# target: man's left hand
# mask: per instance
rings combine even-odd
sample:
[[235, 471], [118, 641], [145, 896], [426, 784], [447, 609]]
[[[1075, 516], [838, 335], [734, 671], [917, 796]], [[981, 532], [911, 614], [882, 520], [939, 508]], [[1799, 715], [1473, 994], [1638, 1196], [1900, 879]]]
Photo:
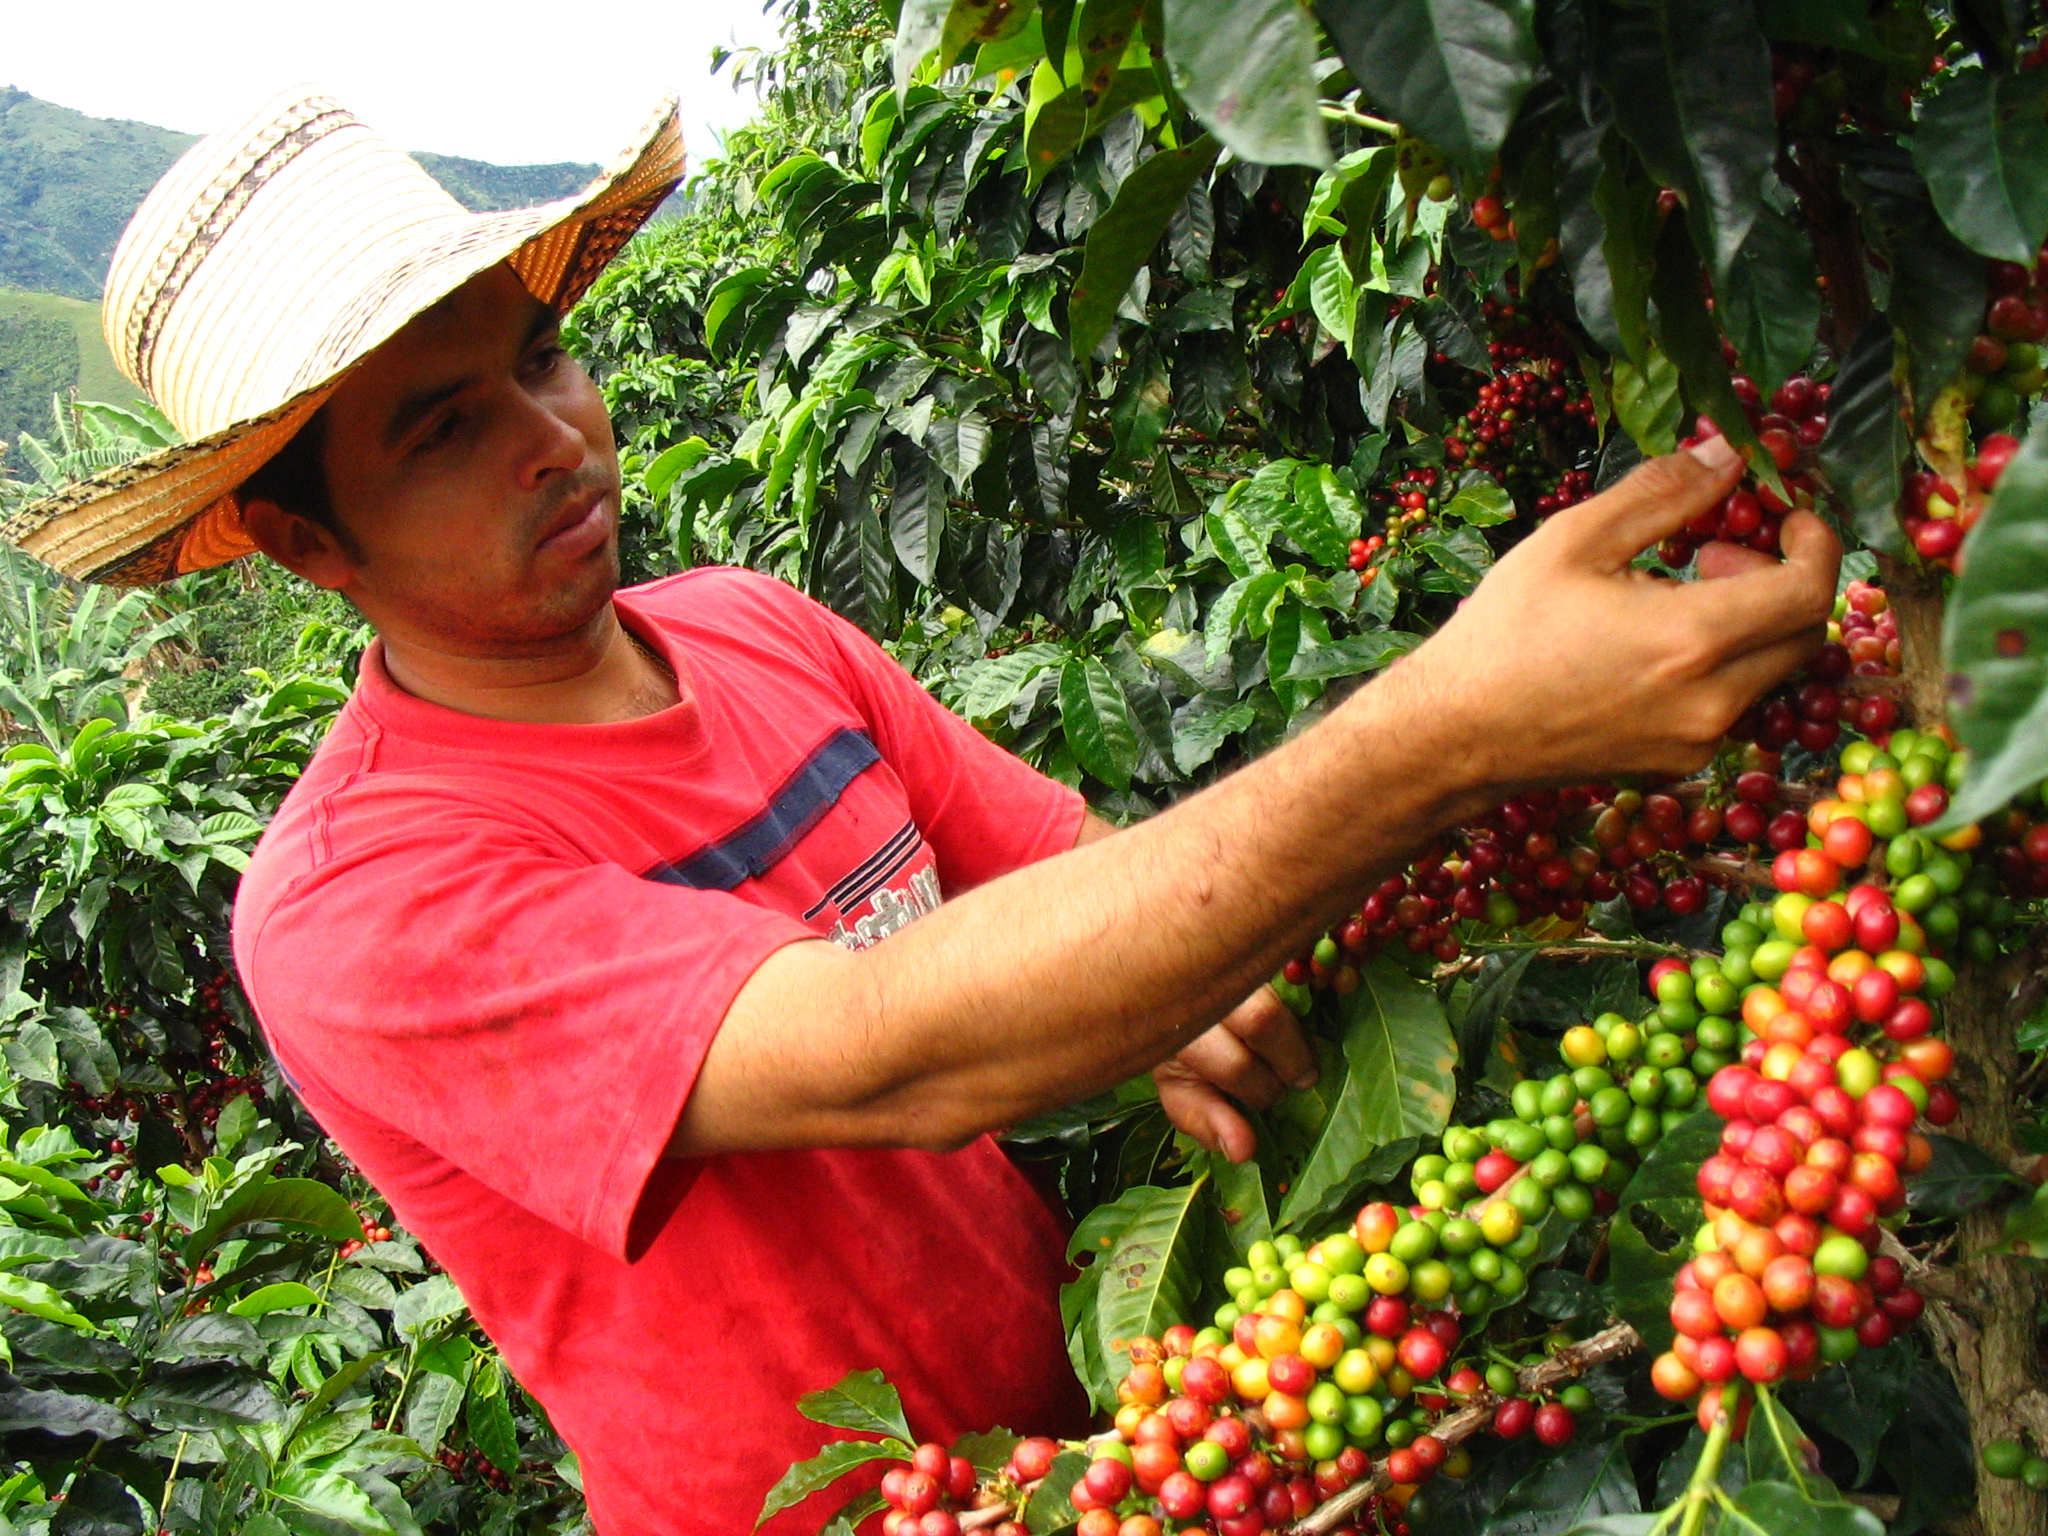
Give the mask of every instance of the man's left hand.
[[1310, 1088], [1319, 1076], [1314, 1056], [1295, 1015], [1268, 986], [1263, 986], [1222, 1020], [1152, 1072], [1161, 1102], [1172, 1124], [1210, 1150], [1242, 1163], [1256, 1151], [1256, 1135], [1238, 1104], [1268, 1109], [1291, 1088]]

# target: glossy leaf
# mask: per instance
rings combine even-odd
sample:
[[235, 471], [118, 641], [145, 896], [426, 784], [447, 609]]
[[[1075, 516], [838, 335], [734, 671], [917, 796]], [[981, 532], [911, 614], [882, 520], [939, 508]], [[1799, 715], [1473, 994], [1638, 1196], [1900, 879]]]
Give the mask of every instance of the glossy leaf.
[[1376, 1148], [1406, 1136], [1440, 1133], [1447, 1124], [1455, 1091], [1456, 1046], [1435, 991], [1415, 980], [1390, 959], [1379, 958], [1362, 968], [1360, 988], [1336, 1002], [1344, 1028], [1343, 1049], [1346, 1073], [1315, 1146], [1289, 1188], [1276, 1220], [1283, 1228], [1321, 1210], [1325, 1200], [1348, 1184], [1359, 1164]]
[[1871, 548], [1895, 554], [1903, 550], [1903, 534], [1896, 512], [1911, 436], [1894, 378], [1895, 349], [1891, 324], [1879, 317], [1859, 337], [1843, 360], [1833, 383], [1827, 431], [1818, 451], [1821, 471], [1849, 514], [1858, 537]]
[[921, 449], [900, 443], [893, 456], [894, 482], [889, 515], [889, 531], [892, 548], [906, 571], [920, 584], [929, 585], [933, 580], [947, 513], [946, 482], [929, 456]]
[[50, 1536], [141, 1536], [156, 1525], [133, 1492], [117, 1477], [106, 1471], [88, 1467], [69, 1483], [62, 1503], [47, 1526]]
[[2048, 80], [2036, 72], [2010, 75], [1980, 69], [1951, 71], [1923, 104], [1912, 142], [1913, 158], [1947, 227], [1966, 245], [1983, 255], [2031, 266], [2048, 231]]
[[1954, 376], [1983, 321], [1986, 299], [1985, 261], [1950, 233], [1936, 211], [1928, 189], [1904, 147], [1865, 136], [1845, 148], [1846, 188], [1859, 204], [1872, 241], [1892, 270], [1886, 311], [1907, 351], [1907, 378], [1917, 414], [1924, 416], [1937, 391]]
[[361, 1239], [361, 1222], [347, 1201], [330, 1186], [311, 1179], [260, 1179], [233, 1194], [182, 1246], [188, 1263], [198, 1263], [230, 1232], [253, 1223], [271, 1224], [328, 1237], [338, 1242]]
[[1801, 370], [1811, 355], [1821, 310], [1817, 274], [1808, 236], [1791, 218], [1765, 203], [1759, 212], [1719, 291], [1720, 321], [1740, 354], [1740, 364], [1766, 399], [1792, 374]]
[[1613, 390], [1612, 397], [1616, 420], [1646, 457], [1673, 452], [1677, 441], [1680, 404], [1678, 368], [1661, 350], [1651, 349], [1647, 367], [1639, 368], [1625, 358], [1617, 358], [1612, 365]]
[[1474, 173], [1483, 173], [1496, 155], [1532, 82], [1538, 59], [1532, 0], [1318, 0], [1317, 13], [1344, 62], [1376, 107]]
[[768, 1492], [756, 1522], [756, 1528], [784, 1509], [794, 1506], [858, 1468], [878, 1460], [908, 1460], [912, 1447], [900, 1440], [876, 1442], [861, 1440], [843, 1440], [830, 1443], [817, 1456], [792, 1465]]
[[798, 1412], [812, 1421], [864, 1434], [912, 1438], [904, 1414], [899, 1393], [878, 1368], [851, 1372], [830, 1388], [804, 1395], [797, 1401]]
[[1643, 5], [1599, 7], [1596, 62], [1620, 127], [1655, 178], [1679, 192], [1698, 246], [1719, 276], [1728, 273], [1762, 204], [1763, 181], [1778, 146], [1768, 48], [1749, 0], [1648, 0]]
[[270, 1483], [269, 1494], [276, 1502], [328, 1521], [333, 1521], [370, 1536], [397, 1536], [395, 1529], [360, 1486], [337, 1473], [301, 1465], [286, 1468]]
[[1205, 1213], [1202, 1181], [1150, 1192], [1108, 1253], [1092, 1266], [1097, 1288], [1096, 1327], [1105, 1360], [1115, 1376], [1127, 1368], [1127, 1343], [1142, 1336], [1158, 1337], [1165, 1329], [1190, 1316], [1201, 1289]]
[[1833, 1435], [1854, 1453], [1858, 1467], [1857, 1486], [1867, 1483], [1876, 1468], [1879, 1445], [1903, 1408], [1914, 1365], [1907, 1351], [1896, 1349], [1862, 1350], [1839, 1368], [1822, 1371], [1810, 1381], [1783, 1387], [1781, 1395], [1800, 1420]]
[[1331, 160], [1313, 76], [1318, 47], [1314, 25], [1296, 0], [1162, 0], [1168, 62], [1177, 92], [1206, 127], [1240, 158], [1258, 163], [1327, 166]]
[[1943, 648], [1950, 675], [1950, 718], [1962, 743], [1972, 754], [1969, 773], [1945, 820], [1957, 824], [1991, 814], [2015, 795], [2048, 777], [2048, 417], [2043, 417], [2003, 472], [1989, 507], [1965, 541], [1963, 570], [1946, 611]]
[[1942, 1134], [1928, 1136], [1932, 1157], [1927, 1167], [1910, 1178], [1907, 1186], [1908, 1206], [1916, 1212], [1929, 1217], [1955, 1217], [1983, 1207], [2013, 1193], [2028, 1193], [2032, 1187], [1972, 1141]]
[[519, 1453], [517, 1433], [510, 1407], [505, 1374], [495, 1358], [482, 1362], [472, 1382], [464, 1413], [465, 1428], [472, 1444], [500, 1471], [509, 1474], [518, 1471]]
[[1082, 270], [1070, 296], [1068, 310], [1071, 347], [1077, 359], [1090, 357], [1105, 335], [1139, 270], [1143, 268], [1190, 192], [1213, 165], [1221, 147], [1214, 137], [1206, 134], [1183, 147], [1159, 151], [1123, 181], [1109, 210], [1095, 221], [1088, 232]]
[[1845, 1503], [1814, 1504], [1795, 1485], [1773, 1481], [1751, 1481], [1736, 1498], [1736, 1509], [1766, 1536], [1795, 1532], [1799, 1536], [1884, 1536], [1885, 1523], [1868, 1509]]
[[1025, 1523], [1032, 1536], [1045, 1536], [1073, 1526], [1076, 1517], [1069, 1498], [1072, 1489], [1087, 1472], [1090, 1458], [1079, 1451], [1064, 1451], [1056, 1457], [1047, 1475], [1031, 1493], [1025, 1509]]
[[1674, 1332], [1668, 1315], [1673, 1278], [1690, 1253], [1690, 1240], [1704, 1218], [1695, 1183], [1698, 1165], [1718, 1147], [1721, 1125], [1717, 1116], [1704, 1106], [1659, 1140], [1620, 1195], [1609, 1233], [1610, 1281], [1618, 1313], [1642, 1335], [1649, 1350], [1656, 1352], [1668, 1347]]
[[11, 1271], [0, 1271], [0, 1305], [71, 1328], [87, 1332], [95, 1331], [93, 1323], [66, 1300], [64, 1294], [45, 1282], [27, 1278]]
[[1512, 1487], [1485, 1525], [1483, 1536], [1557, 1536], [1586, 1527], [1589, 1522], [1635, 1515], [1642, 1507], [1629, 1463], [1627, 1439], [1598, 1440], [1589, 1436], [1580, 1438], [1550, 1460], [1542, 1462]]
[[1324, 644], [1296, 656], [1285, 675], [1293, 681], [1324, 681], [1381, 670], [1422, 643], [1423, 636], [1394, 629], [1350, 636]]
[[[1731, 375], [1721, 349], [1719, 332], [1705, 307], [1698, 262], [1682, 223], [1668, 220], [1658, 241], [1657, 264], [1651, 292], [1657, 311], [1658, 343], [1677, 367], [1689, 406], [1711, 418], [1735, 446], [1754, 449], [1758, 440], [1733, 389]], [[1752, 457], [1761, 472], [1770, 466], [1767, 457]]]
[[1098, 659], [1087, 657], [1070, 660], [1062, 671], [1059, 688], [1060, 715], [1068, 744], [1083, 768], [1113, 789], [1127, 789], [1138, 762], [1138, 743], [1129, 703], [1116, 679]]
[[317, 1307], [322, 1303], [319, 1294], [300, 1282], [287, 1281], [264, 1286], [231, 1304], [227, 1310], [234, 1316], [248, 1318], [264, 1316], [270, 1313], [296, 1307], [307, 1306]]

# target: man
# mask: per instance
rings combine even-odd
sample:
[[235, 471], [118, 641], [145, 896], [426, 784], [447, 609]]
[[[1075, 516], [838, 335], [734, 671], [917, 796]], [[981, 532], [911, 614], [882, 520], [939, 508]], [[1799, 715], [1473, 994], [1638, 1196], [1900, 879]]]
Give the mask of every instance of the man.
[[617, 593], [617, 458], [599, 394], [556, 342], [553, 299], [524, 244], [504, 263], [454, 273], [313, 395], [276, 405], [295, 436], [243, 479], [229, 526], [290, 570], [349, 597], [376, 629], [357, 694], [263, 839], [236, 905], [236, 961], [280, 1063], [314, 1113], [459, 1283], [477, 1318], [580, 1456], [598, 1530], [700, 1536], [746, 1529], [782, 1466], [818, 1444], [792, 1402], [857, 1367], [883, 1368], [920, 1434], [1072, 1428], [1080, 1418], [1055, 1311], [1063, 1233], [989, 1138], [992, 1130], [1153, 1069], [1177, 1125], [1239, 1158], [1251, 1139], [1230, 1098], [1264, 1102], [1313, 1073], [1307, 1051], [1260, 983], [1431, 833], [1527, 785], [1697, 768], [1741, 709], [1818, 641], [1840, 550], [1817, 518], [1788, 519], [1783, 565], [1724, 549], [1702, 557], [1729, 580], [1680, 586], [1633, 573], [1630, 559], [1732, 488], [1741, 465], [1719, 440], [1653, 464], [1520, 544], [1438, 636], [1285, 747], [1150, 821], [1113, 835], [1069, 793], [986, 744], [847, 624], [763, 576], [709, 569]]

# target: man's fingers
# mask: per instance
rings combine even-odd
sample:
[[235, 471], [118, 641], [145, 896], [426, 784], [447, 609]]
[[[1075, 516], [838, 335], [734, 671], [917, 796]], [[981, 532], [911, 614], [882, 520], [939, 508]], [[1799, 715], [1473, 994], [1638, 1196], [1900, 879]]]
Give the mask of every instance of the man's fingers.
[[1222, 1021], [1222, 1027], [1240, 1040], [1275, 1072], [1278, 1079], [1296, 1088], [1312, 1087], [1319, 1075], [1316, 1059], [1295, 1015], [1268, 986], [1262, 986]]
[[1682, 589], [1682, 600], [1705, 610], [1716, 630], [1727, 637], [1727, 655], [1745, 654], [1803, 634], [1826, 622], [1832, 608], [1841, 556], [1840, 542], [1823, 521], [1809, 512], [1794, 512], [1786, 518], [1780, 538], [1787, 557], [1781, 562], [1709, 582], [1691, 584]]
[[1548, 524], [1573, 546], [1577, 556], [1610, 574], [1624, 569], [1639, 555], [1727, 495], [1741, 475], [1742, 460], [1738, 452], [1718, 435], [1682, 452], [1649, 460], [1607, 491], [1554, 516]]
[[1699, 579], [1716, 580], [1766, 568], [1778, 564], [1777, 557], [1749, 547], [1718, 541], [1703, 546], [1698, 552], [1696, 568]]
[[1244, 1163], [1256, 1150], [1256, 1135], [1247, 1119], [1222, 1093], [1201, 1079], [1162, 1067], [1155, 1073], [1161, 1104], [1172, 1126], [1234, 1163]]
[[1737, 657], [1724, 665], [1716, 674], [1717, 680], [1726, 683], [1739, 698], [1739, 708], [1745, 708], [1768, 689], [1788, 676], [1808, 660], [1825, 636], [1825, 630], [1816, 628]]
[[1213, 1027], [1184, 1048], [1168, 1065], [1177, 1066], [1238, 1099], [1264, 1109], [1279, 1100], [1287, 1090], [1285, 1082], [1233, 1032], [1221, 1025]]

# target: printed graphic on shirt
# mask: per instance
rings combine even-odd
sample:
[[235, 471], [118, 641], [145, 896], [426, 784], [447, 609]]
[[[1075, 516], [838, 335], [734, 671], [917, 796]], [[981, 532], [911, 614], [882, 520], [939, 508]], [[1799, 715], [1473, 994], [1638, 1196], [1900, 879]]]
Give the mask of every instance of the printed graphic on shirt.
[[[730, 891], [771, 871], [832, 808], [858, 775], [879, 760], [879, 753], [864, 732], [844, 726], [823, 741], [787, 779], [766, 808], [731, 833], [685, 859], [656, 866], [643, 877], [688, 888]], [[877, 849], [834, 883], [802, 917], [815, 925], [830, 917], [826, 938], [855, 951], [871, 946], [937, 906], [942, 898], [930, 851], [913, 822], [908, 820]]]
[[[929, 851], [914, 823], [908, 820], [876, 852], [836, 882], [802, 918], [814, 923], [830, 909], [835, 917], [827, 938], [843, 947], [854, 950], [865, 949], [936, 907], [942, 898]], [[904, 875], [913, 863], [921, 866]]]

